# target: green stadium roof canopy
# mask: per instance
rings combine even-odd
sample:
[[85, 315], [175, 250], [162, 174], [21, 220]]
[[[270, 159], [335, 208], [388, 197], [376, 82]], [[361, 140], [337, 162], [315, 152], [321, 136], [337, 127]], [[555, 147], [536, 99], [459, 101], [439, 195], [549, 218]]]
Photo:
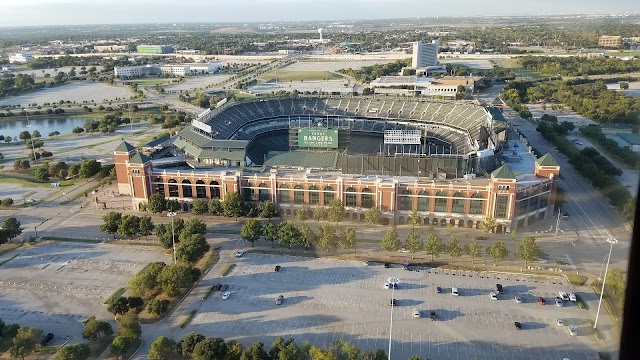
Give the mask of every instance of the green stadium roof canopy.
[[515, 179], [515, 175], [509, 167], [506, 164], [501, 166], [497, 169], [492, 172], [491, 175], [493, 178], [504, 179]]

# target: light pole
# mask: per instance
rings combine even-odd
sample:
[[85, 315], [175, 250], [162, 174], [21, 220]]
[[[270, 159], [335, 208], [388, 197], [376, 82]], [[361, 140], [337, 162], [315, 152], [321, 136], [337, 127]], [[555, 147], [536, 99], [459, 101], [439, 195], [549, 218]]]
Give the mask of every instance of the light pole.
[[559, 207], [558, 211], [558, 215], [557, 218], [555, 234], [557, 235], [557, 234], [559, 230], [559, 223], [560, 219], [566, 218], [568, 216], [561, 216], [561, 210]]
[[600, 273], [599, 271], [598, 281], [601, 281], [602, 279], [602, 273], [604, 269], [605, 263], [607, 259], [608, 256], [605, 256], [602, 263]]
[[[34, 137], [30, 136], [30, 139], [32, 143], [32, 152], [34, 159], [34, 163], [37, 164], [37, 158], [35, 154], [35, 150], [33, 138]], [[28, 123], [26, 127], [29, 128], [31, 127], [28, 116], [28, 113], [26, 108], [23, 108], [23, 111], [25, 111], [26, 118]]]
[[391, 308], [390, 315], [389, 339], [388, 350], [388, 360], [391, 360], [392, 334], [393, 316], [393, 311], [395, 306], [392, 305], [394, 301], [394, 291], [396, 287], [399, 283], [399, 279], [395, 278], [391, 278], [387, 280], [392, 289], [391, 295], [391, 299], [390, 308]]
[[619, 241], [615, 238], [609, 237], [606, 241], [611, 244], [610, 245], [610, 249], [609, 254], [607, 260], [607, 264], [605, 270], [604, 277], [602, 280], [602, 284], [601, 293], [598, 306], [596, 317], [593, 327], [595, 329], [596, 329], [599, 317], [599, 314], [602, 302], [606, 280], [606, 278], [610, 261], [611, 254], [613, 245], [617, 243]]
[[177, 263], [176, 255], [175, 238], [174, 223], [173, 221], [174, 217], [178, 214], [175, 212], [170, 212], [169, 211], [168, 216], [171, 217], [172, 233], [172, 239], [173, 253], [174, 265], [178, 264]]
[[133, 121], [131, 113], [131, 104], [130, 102], [126, 102], [129, 112], [129, 117], [131, 130], [133, 133]]

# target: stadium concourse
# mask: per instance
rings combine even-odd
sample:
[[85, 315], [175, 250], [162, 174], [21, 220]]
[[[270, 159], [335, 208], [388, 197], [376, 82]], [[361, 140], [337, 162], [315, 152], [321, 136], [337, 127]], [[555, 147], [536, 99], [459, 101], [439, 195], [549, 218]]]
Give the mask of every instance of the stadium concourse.
[[178, 134], [173, 144], [174, 157], [152, 160], [124, 141], [114, 152], [119, 191], [130, 196], [135, 207], [155, 193], [181, 201], [184, 210], [189, 210], [193, 199], [224, 198], [229, 192], [239, 192], [246, 201], [273, 201], [282, 215], [291, 217], [300, 206], [325, 206], [334, 199], [342, 201], [350, 220], [362, 219], [367, 208], [378, 207], [382, 212], [385, 223], [405, 223], [411, 211], [418, 211], [423, 224], [477, 228], [487, 216], [496, 218], [498, 232], [508, 232], [549, 216], [553, 211], [560, 165], [548, 154], [537, 159], [514, 139], [509, 138], [508, 125], [497, 110], [461, 102], [389, 98], [345, 97], [314, 97], [276, 98], [224, 102], [212, 110], [206, 110]]

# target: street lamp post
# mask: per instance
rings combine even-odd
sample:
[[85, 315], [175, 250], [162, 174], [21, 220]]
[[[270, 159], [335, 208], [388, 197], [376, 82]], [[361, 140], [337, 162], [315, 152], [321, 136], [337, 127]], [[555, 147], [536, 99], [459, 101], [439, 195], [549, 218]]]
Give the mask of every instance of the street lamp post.
[[559, 207], [558, 211], [558, 215], [557, 218], [555, 234], [557, 235], [559, 230], [559, 225], [560, 219], [566, 218], [568, 216], [561, 216], [561, 210]]
[[615, 238], [609, 237], [606, 241], [611, 244], [610, 245], [610, 249], [609, 254], [607, 260], [607, 264], [605, 270], [604, 277], [602, 280], [602, 284], [601, 293], [595, 320], [593, 327], [595, 329], [596, 329], [599, 317], [599, 314], [601, 307], [604, 291], [605, 284], [606, 282], [606, 278], [610, 261], [611, 254], [614, 243], [615, 244], [619, 241]]
[[133, 121], [131, 113], [131, 104], [130, 102], [126, 102], [129, 111], [129, 115], [130, 125], [131, 131], [133, 131]]
[[175, 212], [170, 212], [169, 211], [168, 216], [171, 217], [172, 233], [172, 239], [173, 253], [174, 265], [176, 265], [177, 264], [176, 253], [175, 238], [174, 223], [173, 221], [174, 217], [178, 214]]
[[[30, 139], [32, 143], [32, 152], [34, 159], [34, 163], [37, 164], [37, 159], [35, 154], [35, 150], [33, 138], [34, 137], [30, 136]], [[28, 113], [26, 108], [23, 108], [23, 111], [25, 111], [25, 115], [28, 123], [26, 127], [29, 128], [31, 127], [28, 116]]]

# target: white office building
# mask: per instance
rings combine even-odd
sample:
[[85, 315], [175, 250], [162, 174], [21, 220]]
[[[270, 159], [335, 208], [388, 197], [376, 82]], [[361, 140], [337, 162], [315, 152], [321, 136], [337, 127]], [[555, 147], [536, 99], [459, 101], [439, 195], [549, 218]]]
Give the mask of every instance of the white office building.
[[159, 70], [157, 66], [153, 65], [144, 65], [142, 66], [115, 67], [114, 68], [114, 75], [119, 78], [128, 78], [141, 77], [158, 74]]
[[377, 79], [370, 82], [370, 86], [375, 94], [397, 95], [414, 96], [438, 96], [446, 98], [455, 98], [457, 91], [457, 84], [448, 84], [439, 82], [438, 79], [413, 76], [385, 76]]
[[438, 40], [434, 40], [429, 44], [423, 44], [421, 40], [413, 43], [412, 63], [412, 68], [416, 69], [419, 68], [425, 68], [430, 66], [434, 66], [438, 65]]
[[161, 67], [160, 65], [160, 70], [161, 74], [165, 75], [176, 76], [184, 76], [190, 74], [190, 67], [186, 65], [162, 65]]
[[14, 63], [27, 63], [33, 61], [33, 57], [31, 54], [23, 53], [16, 53], [14, 54], [9, 56], [9, 62], [13, 64]]

